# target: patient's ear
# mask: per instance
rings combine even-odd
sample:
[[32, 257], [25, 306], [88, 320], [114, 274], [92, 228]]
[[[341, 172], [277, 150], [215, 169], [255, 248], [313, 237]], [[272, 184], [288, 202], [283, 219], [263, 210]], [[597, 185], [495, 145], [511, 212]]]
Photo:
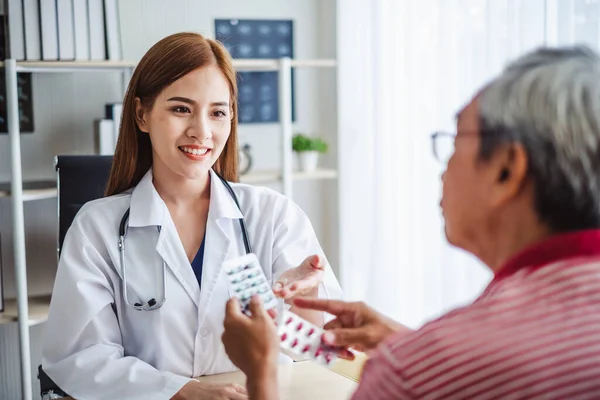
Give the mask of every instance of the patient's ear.
[[140, 100], [137, 96], [135, 99], [135, 117], [137, 126], [139, 130], [147, 134], [149, 131], [147, 120], [147, 113]]
[[510, 201], [520, 194], [527, 184], [528, 158], [527, 152], [524, 146], [518, 143], [512, 143], [502, 147], [497, 151], [494, 162], [497, 179], [497, 183], [494, 189], [494, 194], [496, 201], [500, 204]]

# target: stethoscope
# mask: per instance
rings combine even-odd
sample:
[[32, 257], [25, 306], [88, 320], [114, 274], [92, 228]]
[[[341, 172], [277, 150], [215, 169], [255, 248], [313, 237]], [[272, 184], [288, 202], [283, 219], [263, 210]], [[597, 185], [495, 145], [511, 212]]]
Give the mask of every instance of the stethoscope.
[[[162, 261], [162, 276], [163, 288], [162, 299], [158, 301], [154, 298], [149, 299], [146, 303], [142, 304], [138, 302], [134, 303], [130, 302], [127, 295], [127, 279], [125, 257], [125, 245], [126, 227], [131, 209], [128, 208], [122, 218], [119, 227], [119, 237], [118, 246], [120, 254], [120, 261], [123, 278], [123, 296], [126, 304], [140, 311], [151, 311], [159, 308], [166, 302], [166, 265], [164, 259]], [[236, 195], [229, 183], [218, 174], [214, 173], [222, 182], [235, 202], [242, 215], [239, 221], [242, 233], [246, 254], [253, 253], [249, 242], [248, 235], [242, 211]], [[160, 233], [160, 225], [158, 229]]]

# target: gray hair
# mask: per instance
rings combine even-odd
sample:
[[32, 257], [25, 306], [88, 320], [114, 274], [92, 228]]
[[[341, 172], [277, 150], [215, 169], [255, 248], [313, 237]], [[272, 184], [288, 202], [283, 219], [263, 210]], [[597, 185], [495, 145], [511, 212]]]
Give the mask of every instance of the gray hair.
[[542, 48], [527, 54], [508, 65], [501, 75], [484, 88], [479, 98], [482, 141], [480, 156], [484, 159], [488, 159], [501, 144], [518, 141], [526, 148], [529, 161], [529, 175], [534, 183], [536, 210], [541, 219], [557, 232], [600, 227], [600, 57], [588, 47], [578, 46], [565, 48]]

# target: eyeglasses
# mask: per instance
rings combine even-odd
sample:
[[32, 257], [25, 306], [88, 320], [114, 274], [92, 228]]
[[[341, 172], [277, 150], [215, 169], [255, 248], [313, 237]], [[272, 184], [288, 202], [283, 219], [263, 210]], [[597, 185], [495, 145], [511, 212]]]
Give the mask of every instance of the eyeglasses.
[[435, 157], [440, 163], [446, 164], [449, 160], [454, 152], [454, 146], [456, 135], [455, 133], [445, 132], [435, 132], [431, 134], [432, 144], [432, 150]]

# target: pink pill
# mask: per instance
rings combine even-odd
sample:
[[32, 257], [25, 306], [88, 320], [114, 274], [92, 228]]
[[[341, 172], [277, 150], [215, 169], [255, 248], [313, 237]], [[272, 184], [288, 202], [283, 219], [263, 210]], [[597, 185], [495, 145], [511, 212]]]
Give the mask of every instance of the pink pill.
[[294, 340], [291, 345], [291, 348], [295, 348], [293, 347], [297, 346], [298, 342], [298, 339], [294, 339]]
[[310, 328], [310, 329], [307, 334], [308, 338], [309, 337], [313, 334], [314, 334], [315, 330], [314, 328]]
[[325, 357], [327, 363], [330, 363], [332, 360], [332, 354], [330, 353], [328, 353]]
[[302, 329], [303, 325], [303, 324], [301, 321], [297, 326], [296, 330], [299, 331]]
[[289, 317], [286, 322], [286, 325], [290, 324], [293, 320], [293, 318], [291, 317]]
[[315, 353], [315, 357], [318, 357], [322, 352], [323, 351], [322, 348], [318, 348]]
[[281, 340], [282, 342], [286, 340], [287, 338], [287, 334], [285, 333], [284, 332], [281, 336]]
[[306, 345], [303, 349], [302, 352], [305, 353], [309, 351], [310, 349], [310, 345]]

